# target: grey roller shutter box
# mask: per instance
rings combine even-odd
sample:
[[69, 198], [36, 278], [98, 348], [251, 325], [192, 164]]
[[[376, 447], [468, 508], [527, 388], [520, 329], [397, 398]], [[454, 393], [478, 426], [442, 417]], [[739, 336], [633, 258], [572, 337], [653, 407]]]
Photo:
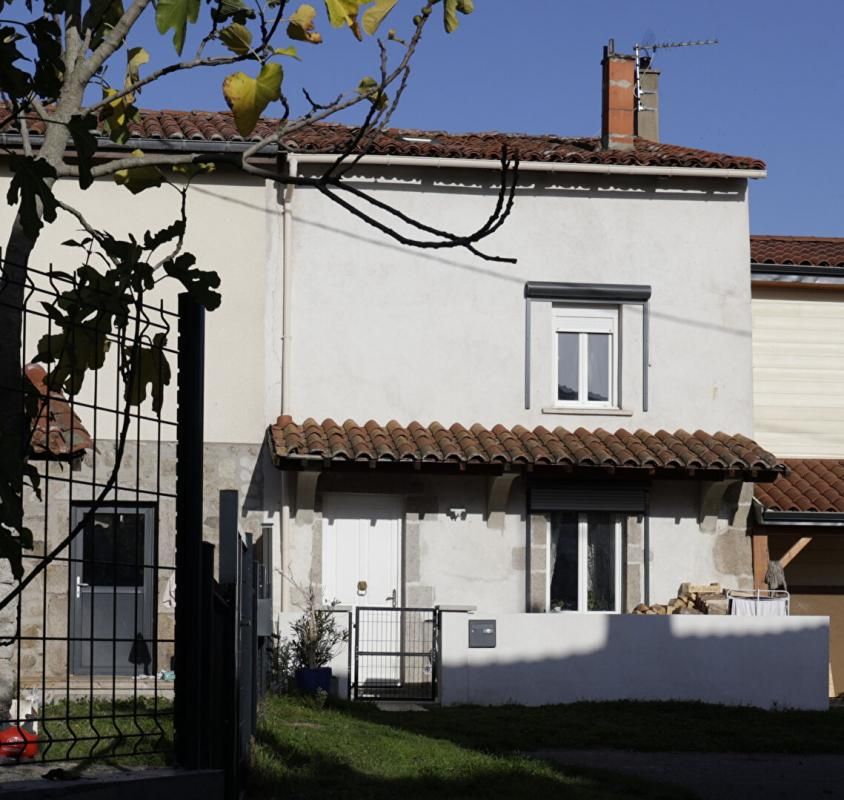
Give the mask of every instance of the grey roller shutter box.
[[530, 506], [532, 511], [612, 511], [645, 513], [647, 498], [647, 489], [643, 487], [587, 484], [569, 484], [569, 485], [549, 487], [533, 487], [530, 492]]

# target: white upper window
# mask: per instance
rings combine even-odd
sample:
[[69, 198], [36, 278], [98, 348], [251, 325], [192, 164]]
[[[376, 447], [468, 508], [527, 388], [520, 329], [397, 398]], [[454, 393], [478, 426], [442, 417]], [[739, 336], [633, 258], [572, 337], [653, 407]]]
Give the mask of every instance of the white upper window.
[[555, 307], [553, 315], [554, 357], [554, 403], [560, 407], [580, 407], [613, 408], [617, 406], [618, 344], [618, 307], [579, 307]]

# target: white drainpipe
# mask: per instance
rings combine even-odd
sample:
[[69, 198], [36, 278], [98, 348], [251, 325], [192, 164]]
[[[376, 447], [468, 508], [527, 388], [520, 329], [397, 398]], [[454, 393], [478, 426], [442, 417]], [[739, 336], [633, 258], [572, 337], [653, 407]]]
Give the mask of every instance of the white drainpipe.
[[[291, 409], [291, 387], [290, 382], [292, 342], [291, 330], [292, 297], [291, 288], [293, 218], [292, 214], [295, 186], [289, 183], [284, 189], [282, 216], [282, 325], [282, 354], [280, 410], [282, 414], [289, 414]], [[278, 610], [291, 610], [289, 580], [285, 577], [289, 562], [289, 541], [291, 533], [290, 506], [291, 483], [286, 472], [282, 471], [280, 475], [281, 483], [281, 508], [279, 528], [280, 540], [277, 550], [278, 555], [277, 574], [280, 604]], [[298, 157], [290, 154], [287, 158], [288, 175], [295, 177], [298, 173]]]
[[[290, 414], [290, 356], [292, 347], [291, 332], [291, 302], [292, 236], [293, 226], [292, 211], [295, 186], [289, 183], [284, 189], [283, 216], [282, 279], [282, 312], [283, 316], [282, 327], [282, 365], [281, 388], [281, 414]], [[291, 177], [296, 177], [298, 173], [299, 156], [291, 155], [287, 159], [288, 172]]]

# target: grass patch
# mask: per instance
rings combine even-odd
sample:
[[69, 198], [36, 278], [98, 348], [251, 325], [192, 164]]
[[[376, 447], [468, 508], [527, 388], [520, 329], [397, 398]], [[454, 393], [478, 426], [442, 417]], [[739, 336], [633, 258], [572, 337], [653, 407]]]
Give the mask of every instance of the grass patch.
[[86, 700], [54, 702], [45, 707], [43, 723], [39, 727], [40, 757], [50, 761], [73, 761], [95, 757], [100, 761], [113, 761], [120, 764], [162, 766], [168, 763], [173, 741], [172, 701], [159, 698], [156, 706], [155, 699], [140, 697], [135, 700], [95, 700], [93, 704]]
[[382, 712], [370, 704], [344, 704], [345, 712], [359, 719], [493, 753], [547, 749], [617, 749], [639, 751], [786, 753], [844, 753], [844, 710], [816, 711], [768, 711], [746, 707], [732, 707], [690, 702], [619, 702], [590, 702], [528, 708], [519, 706], [434, 708], [427, 713], [409, 712]]
[[[404, 729], [392, 713], [358, 714], [348, 705], [323, 708], [311, 701], [287, 697], [269, 697], [264, 705], [255, 746], [249, 786], [250, 798], [320, 798], [326, 800], [341, 798], [369, 798], [389, 800], [440, 797], [458, 800], [462, 798], [565, 797], [575, 800], [597, 800], [601, 798], [675, 798], [678, 790], [633, 778], [599, 771], [562, 769], [518, 754], [486, 752], [471, 742], [458, 743], [446, 737]], [[420, 717], [437, 716], [440, 712], [414, 715]]]

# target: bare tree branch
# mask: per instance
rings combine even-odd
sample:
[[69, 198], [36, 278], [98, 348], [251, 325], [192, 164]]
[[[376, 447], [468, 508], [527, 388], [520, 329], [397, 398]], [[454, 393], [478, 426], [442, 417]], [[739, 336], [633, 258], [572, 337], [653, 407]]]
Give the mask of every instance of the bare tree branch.
[[217, 67], [237, 63], [246, 60], [253, 60], [253, 56], [248, 55], [225, 56], [195, 59], [171, 64], [154, 72], [99, 101], [81, 110], [81, 114], [91, 113], [130, 94], [134, 94], [145, 86], [168, 75], [184, 70], [202, 67]]
[[463, 248], [483, 259], [489, 261], [507, 263], [516, 263], [516, 258], [489, 255], [478, 250], [475, 246], [472, 237], [458, 237], [445, 240], [421, 240], [405, 236], [394, 229], [362, 211], [333, 192], [329, 186], [322, 185], [317, 187], [327, 198], [339, 205], [354, 216], [398, 242], [404, 245], [422, 249], [446, 249]]
[[31, 144], [27, 122], [25, 116], [19, 113], [18, 118], [19, 127], [21, 135], [23, 148], [25, 156], [29, 157], [33, 156], [33, 152]]
[[150, 4], [152, 0], [134, 0], [111, 30], [106, 34], [101, 44], [96, 49], [89, 58], [83, 60], [78, 73], [73, 77], [81, 85], [85, 86], [105, 62], [123, 43], [126, 36], [141, 15]]
[[100, 233], [90, 224], [79, 210], [71, 206], [56, 198], [57, 206], [66, 212], [75, 217], [89, 235], [93, 236], [98, 242], [100, 239]]
[[[343, 181], [334, 180], [327, 183], [352, 194], [382, 211], [395, 217], [407, 225], [445, 240], [454, 242], [456, 246], [464, 246], [481, 240], [498, 228], [509, 214], [513, 203], [518, 177], [518, 159], [514, 160], [511, 168], [506, 151], [502, 154], [501, 165], [501, 184], [496, 204], [486, 223], [471, 234], [462, 236], [427, 225], [416, 219], [405, 214], [398, 209]], [[512, 173], [512, 177], [508, 180], [508, 173]]]
[[[256, 142], [245, 151], [242, 158], [244, 164], [266, 147], [276, 141], [281, 146], [283, 137], [288, 136], [304, 127], [327, 118], [365, 101], [370, 102], [369, 96], [356, 91], [328, 107], [315, 109], [291, 123], [281, 126], [272, 134]], [[428, 21], [428, 16], [420, 15], [413, 34], [399, 63], [386, 77], [382, 82], [383, 89], [387, 88], [402, 75], [409, 65], [412, 57], [421, 39], [424, 28]]]
[[111, 175], [120, 170], [151, 166], [155, 167], [193, 164], [199, 159], [195, 154], [162, 154], [156, 153], [137, 157], [132, 156], [115, 160], [92, 167], [91, 174], [95, 177], [101, 177]]

